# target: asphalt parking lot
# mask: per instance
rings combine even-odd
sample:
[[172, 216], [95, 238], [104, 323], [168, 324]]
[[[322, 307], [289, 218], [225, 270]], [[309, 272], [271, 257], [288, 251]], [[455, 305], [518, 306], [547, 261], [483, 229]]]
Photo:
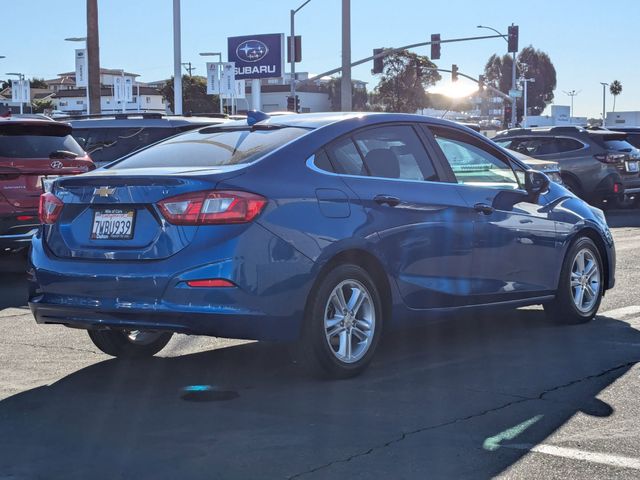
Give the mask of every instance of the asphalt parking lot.
[[[617, 287], [606, 295], [595, 321], [587, 325], [559, 327], [549, 324], [539, 308], [478, 313], [389, 336], [369, 370], [361, 377], [347, 381], [326, 382], [309, 379], [281, 345], [176, 336], [157, 358], [135, 363], [114, 360], [98, 352], [83, 331], [35, 324], [27, 307], [22, 257], [3, 258], [0, 273], [0, 479], [218, 478], [365, 478], [638, 478], [640, 474], [640, 366], [640, 300], [636, 290], [640, 280], [640, 214], [631, 210], [609, 213], [618, 250]], [[197, 387], [191, 397], [184, 398], [184, 387]], [[197, 392], [202, 385], [214, 387], [214, 392]]]

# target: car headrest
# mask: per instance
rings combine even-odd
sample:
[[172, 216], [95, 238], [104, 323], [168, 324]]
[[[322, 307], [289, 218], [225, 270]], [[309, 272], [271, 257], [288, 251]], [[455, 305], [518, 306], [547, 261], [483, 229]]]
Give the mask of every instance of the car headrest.
[[398, 157], [389, 149], [374, 149], [365, 154], [364, 162], [369, 170], [371, 176], [390, 178], [400, 178], [400, 166]]

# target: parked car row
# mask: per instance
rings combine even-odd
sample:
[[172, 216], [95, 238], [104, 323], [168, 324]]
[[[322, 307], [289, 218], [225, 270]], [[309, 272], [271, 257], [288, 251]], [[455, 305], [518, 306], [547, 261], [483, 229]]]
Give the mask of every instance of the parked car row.
[[602, 129], [588, 130], [581, 127], [565, 126], [561, 127], [521, 128], [499, 132], [493, 139], [497, 144], [510, 150], [536, 158], [555, 161], [559, 164], [563, 184], [576, 195], [596, 205], [605, 205], [617, 207], [629, 206], [640, 193], [640, 150], [630, 143], [628, 133]]

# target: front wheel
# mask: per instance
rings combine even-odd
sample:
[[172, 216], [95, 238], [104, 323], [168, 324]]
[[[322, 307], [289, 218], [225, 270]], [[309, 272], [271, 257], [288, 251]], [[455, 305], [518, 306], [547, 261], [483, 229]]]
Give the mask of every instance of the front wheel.
[[172, 332], [162, 332], [135, 330], [88, 330], [88, 334], [95, 346], [105, 353], [112, 356], [120, 358], [139, 358], [150, 357], [157, 353], [165, 347], [172, 337]]
[[328, 378], [347, 378], [360, 374], [369, 364], [379, 342], [383, 319], [383, 312], [380, 294], [373, 280], [366, 270], [356, 265], [346, 264], [334, 268], [322, 279], [311, 297], [304, 324], [302, 339], [298, 346], [299, 355], [308, 368], [317, 376]]
[[573, 244], [566, 255], [561, 272], [559, 284], [554, 301], [544, 306], [546, 314], [554, 321], [558, 323], [570, 324], [585, 323], [593, 319], [598, 311], [604, 290], [604, 278], [600, 253], [592, 240], [586, 237], [581, 237]]

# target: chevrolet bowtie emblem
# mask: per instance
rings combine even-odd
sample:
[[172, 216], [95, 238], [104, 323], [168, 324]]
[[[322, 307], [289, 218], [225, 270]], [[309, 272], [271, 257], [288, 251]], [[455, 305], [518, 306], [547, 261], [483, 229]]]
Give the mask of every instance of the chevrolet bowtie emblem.
[[104, 187], [96, 188], [94, 190], [93, 196], [107, 197], [114, 194], [116, 189], [103, 186]]

